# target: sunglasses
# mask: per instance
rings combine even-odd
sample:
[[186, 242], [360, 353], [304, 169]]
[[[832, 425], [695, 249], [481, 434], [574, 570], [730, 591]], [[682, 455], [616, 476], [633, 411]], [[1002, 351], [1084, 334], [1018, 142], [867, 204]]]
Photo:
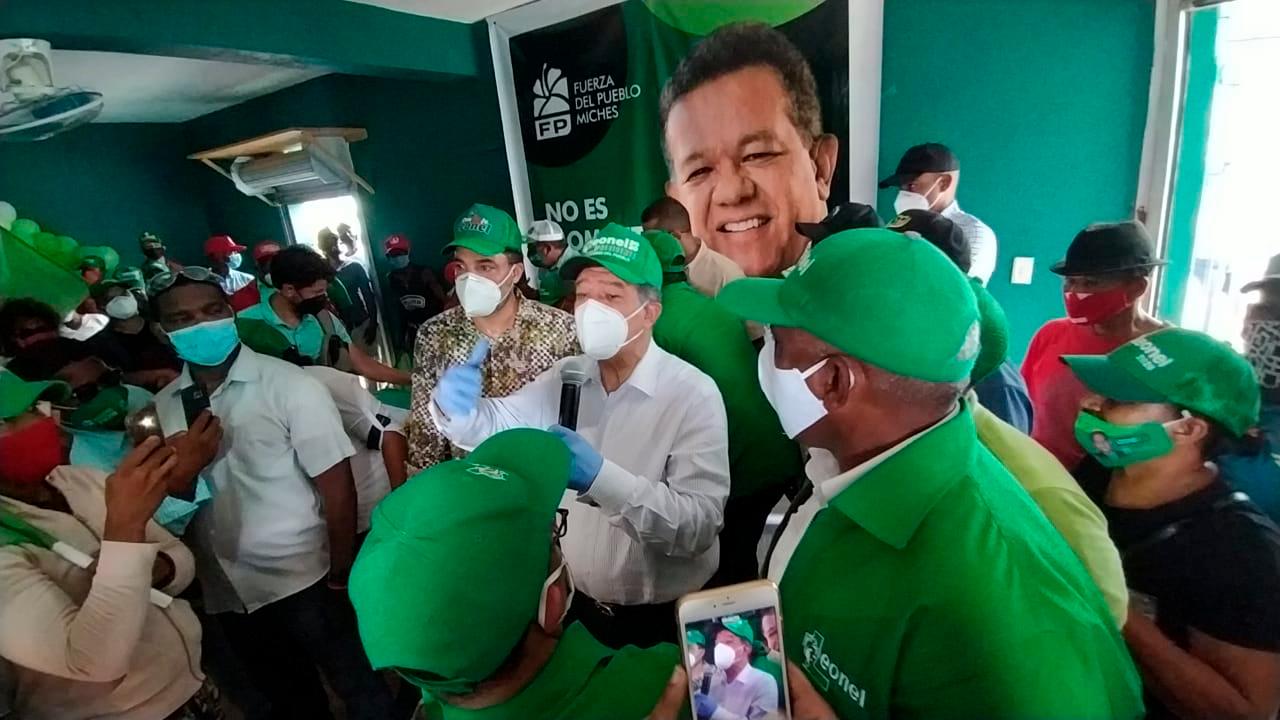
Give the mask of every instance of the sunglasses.
[[157, 274], [148, 284], [147, 293], [152, 297], [171, 288], [181, 277], [196, 282], [215, 284], [221, 286], [222, 276], [207, 268], [196, 266], [188, 266], [176, 271], [168, 271]]

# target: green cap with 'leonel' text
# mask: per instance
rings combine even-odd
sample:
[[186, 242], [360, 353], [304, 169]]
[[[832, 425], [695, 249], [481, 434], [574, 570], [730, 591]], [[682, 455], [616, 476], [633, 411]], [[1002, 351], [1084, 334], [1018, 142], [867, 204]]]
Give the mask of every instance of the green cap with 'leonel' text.
[[851, 356], [898, 375], [934, 382], [960, 382], [968, 379], [980, 349], [980, 326], [975, 297], [966, 278], [950, 259], [928, 241], [877, 227], [837, 232], [813, 247], [809, 257], [784, 279], [746, 278], [727, 284], [716, 300], [740, 317], [768, 325], [802, 329]]
[[1251, 365], [1228, 345], [1203, 333], [1179, 328], [1167, 328], [1135, 339], [1117, 348], [1107, 355], [1077, 355], [1061, 357], [1084, 385], [1097, 394], [1122, 403], [1169, 403], [1213, 420], [1237, 436], [1241, 436], [1257, 425], [1260, 412], [1260, 390]]
[[375, 668], [394, 668], [415, 685], [428, 692], [467, 693], [498, 669], [535, 619], [544, 582], [549, 575], [556, 511], [568, 484], [571, 457], [565, 442], [547, 431], [515, 428], [492, 436], [464, 459], [437, 464], [421, 472], [385, 498], [373, 512], [371, 528], [350, 574], [349, 589], [365, 651]]
[[625, 282], [637, 285], [645, 285], [657, 288], [662, 286], [662, 265], [650, 242], [639, 233], [615, 223], [609, 223], [593, 237], [585, 242], [579, 254], [565, 263], [561, 271], [561, 276], [572, 283], [586, 267], [597, 266], [602, 267]]

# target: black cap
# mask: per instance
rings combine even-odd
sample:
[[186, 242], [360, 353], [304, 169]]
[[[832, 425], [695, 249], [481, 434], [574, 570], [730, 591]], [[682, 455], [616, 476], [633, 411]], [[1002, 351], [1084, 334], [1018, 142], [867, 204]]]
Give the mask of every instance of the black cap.
[[1144, 227], [1134, 220], [1116, 223], [1101, 223], [1088, 226], [1076, 235], [1067, 250], [1065, 259], [1050, 268], [1051, 272], [1065, 276], [1103, 275], [1164, 265], [1166, 261], [1156, 257], [1153, 244]]
[[937, 213], [925, 210], [912, 209], [903, 212], [887, 225], [887, 229], [924, 239], [937, 247], [958, 266], [961, 271], [967, 274], [971, 266], [971, 254], [969, 242], [960, 227], [949, 219]]
[[924, 173], [931, 172], [950, 172], [959, 170], [958, 159], [948, 147], [940, 143], [927, 143], [909, 148], [902, 156], [894, 173], [880, 181], [879, 188], [899, 187]]
[[807, 237], [814, 243], [818, 242], [835, 233], [847, 230], [863, 228], [878, 228], [883, 226], [873, 206], [859, 203], [842, 203], [831, 210], [825, 219], [816, 223], [795, 223], [796, 231]]

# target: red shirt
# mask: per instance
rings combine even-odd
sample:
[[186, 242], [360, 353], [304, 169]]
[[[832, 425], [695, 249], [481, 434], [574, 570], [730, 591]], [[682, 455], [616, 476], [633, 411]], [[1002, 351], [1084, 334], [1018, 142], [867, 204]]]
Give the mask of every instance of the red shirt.
[[1034, 414], [1032, 437], [1053, 454], [1067, 469], [1073, 469], [1086, 454], [1074, 437], [1074, 425], [1081, 401], [1088, 391], [1060, 359], [1064, 355], [1095, 355], [1106, 354], [1123, 344], [1123, 340], [1098, 336], [1086, 325], [1075, 325], [1065, 317], [1048, 322], [1037, 332], [1031, 341], [1021, 369], [1032, 402]]

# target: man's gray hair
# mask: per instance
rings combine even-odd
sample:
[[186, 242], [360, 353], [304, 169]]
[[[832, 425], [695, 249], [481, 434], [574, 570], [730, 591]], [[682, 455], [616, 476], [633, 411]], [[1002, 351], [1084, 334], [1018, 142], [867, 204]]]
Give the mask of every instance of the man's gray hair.
[[969, 385], [969, 381], [949, 382], [933, 382], [902, 376], [882, 370], [868, 374], [868, 380], [872, 387], [895, 398], [904, 405], [919, 407], [935, 407], [941, 409], [950, 408], [966, 391]]
[[661, 298], [661, 292], [659, 288], [649, 285], [636, 285], [639, 297], [642, 303], [659, 302]]

